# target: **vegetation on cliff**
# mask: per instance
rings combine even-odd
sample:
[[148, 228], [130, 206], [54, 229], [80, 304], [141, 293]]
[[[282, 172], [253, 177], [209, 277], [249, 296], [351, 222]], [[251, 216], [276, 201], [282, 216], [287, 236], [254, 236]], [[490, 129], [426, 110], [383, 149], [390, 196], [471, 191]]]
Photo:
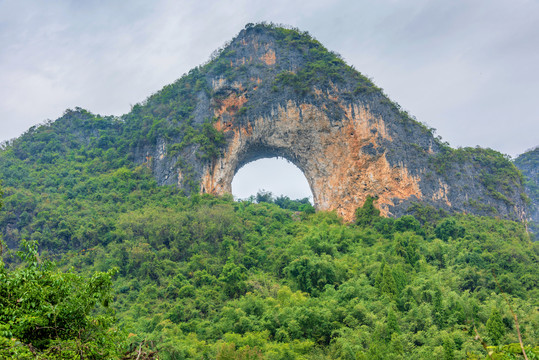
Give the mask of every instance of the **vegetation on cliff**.
[[[509, 157], [491, 149], [484, 149], [479, 147], [473, 148], [469, 147], [454, 149], [445, 146], [442, 151], [430, 159], [433, 166], [436, 171], [446, 177], [455, 176], [462, 176], [462, 172], [470, 171], [465, 167], [476, 166], [481, 168], [478, 178], [480, 184], [484, 186], [486, 190], [486, 194], [495, 199], [501, 200], [509, 206], [516, 205], [512, 199], [524, 197], [526, 195], [522, 193], [515, 193], [515, 189], [519, 189], [524, 180], [522, 174], [515, 165], [509, 159]], [[496, 208], [490, 207], [488, 215], [496, 215]], [[476, 206], [480, 207], [485, 204], [478, 203]]]
[[529, 199], [530, 210], [529, 215], [532, 221], [530, 225], [534, 233], [539, 233], [539, 147], [535, 148], [522, 154], [515, 159], [514, 163], [522, 172], [525, 178], [526, 194]]

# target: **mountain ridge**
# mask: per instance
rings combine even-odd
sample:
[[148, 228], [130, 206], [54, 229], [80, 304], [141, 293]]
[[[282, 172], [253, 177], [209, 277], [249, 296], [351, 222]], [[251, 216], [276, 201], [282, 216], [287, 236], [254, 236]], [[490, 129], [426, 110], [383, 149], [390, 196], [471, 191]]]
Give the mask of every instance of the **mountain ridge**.
[[518, 156], [514, 161], [515, 165], [521, 170], [525, 178], [525, 184], [526, 194], [529, 199], [529, 220], [531, 220], [530, 227], [533, 232], [537, 234], [539, 230], [539, 146], [535, 147]]
[[[293, 162], [305, 173], [319, 209], [337, 209], [340, 214], [350, 220], [353, 216], [353, 209], [361, 205], [368, 192], [378, 196], [384, 214], [397, 216], [405, 213], [411, 202], [422, 201], [447, 209], [519, 219], [524, 219], [525, 206], [520, 199], [522, 184], [517, 172], [503, 156], [492, 151], [478, 149], [454, 150], [433, 135], [432, 130], [415, 120], [387, 97], [382, 90], [306, 33], [271, 25], [259, 24], [247, 26], [207, 64], [193, 70], [173, 85], [150, 97], [144, 106], [167, 108], [167, 101], [172, 93], [187, 92], [187, 86], [198, 91], [195, 96], [191, 91], [188, 105], [180, 106], [181, 112], [169, 111], [167, 118], [170, 123], [189, 116], [195, 127], [210, 119], [218, 130], [225, 133], [225, 147], [222, 142], [212, 149], [214, 154], [220, 152], [225, 158], [233, 151], [239, 152], [238, 159], [226, 159], [232, 168], [216, 177], [215, 163], [209, 165], [201, 163], [196, 156], [200, 148], [197, 144], [186, 144], [181, 135], [174, 138], [174, 125], [170, 131], [163, 130], [155, 144], [138, 151], [137, 163], [144, 163], [149, 158], [159, 183], [176, 184], [188, 192], [195, 191], [222, 193], [230, 192], [229, 183], [235, 171], [245, 163], [264, 156], [282, 156]], [[359, 192], [356, 188], [348, 195], [317, 193], [315, 175], [309, 175], [308, 160], [297, 160], [297, 151], [280, 142], [268, 144], [267, 138], [278, 136], [279, 128], [289, 127], [290, 122], [274, 120], [280, 111], [288, 119], [302, 123], [303, 113], [308, 107], [317, 119], [326, 117], [327, 121], [321, 127], [342, 129], [354, 121], [367, 121], [365, 126], [354, 130], [367, 132], [360, 140], [361, 144], [348, 144], [344, 152], [360, 151], [374, 163], [382, 158], [389, 168], [406, 171], [408, 191], [389, 178], [400, 177], [391, 171], [376, 175], [381, 183], [390, 190], [386, 192], [364, 178], [357, 180], [367, 183], [365, 191]], [[377, 172], [372, 168], [358, 168], [354, 159], [339, 168], [350, 167], [357, 172]], [[235, 133], [248, 134], [256, 128], [255, 123], [266, 135], [254, 134], [252, 142], [247, 136]], [[504, 169], [499, 184], [493, 184], [488, 178], [497, 177], [496, 173], [500, 168]], [[353, 182], [344, 175], [333, 180], [334, 185]], [[317, 138], [322, 130], [314, 132], [304, 126], [301, 131]], [[195, 179], [195, 187], [191, 188], [183, 178]], [[235, 142], [243, 142], [234, 150], [225, 148]], [[173, 170], [179, 160], [189, 165], [180, 165], [177, 173]], [[148, 109], [136, 108], [142, 114], [148, 114]], [[341, 203], [348, 203], [347, 208], [338, 210]], [[482, 186], [469, 185], [477, 179]], [[316, 127], [317, 120], [311, 119], [312, 127]], [[293, 140], [300, 143], [302, 138], [298, 137]], [[454, 162], [440, 166], [445, 161]], [[414, 182], [413, 177], [422, 179]], [[432, 176], [432, 182], [425, 175]], [[339, 135], [333, 130], [332, 136]], [[329, 170], [332, 164], [325, 165]]]
[[[417, 121], [390, 99], [366, 77], [306, 33], [269, 24], [248, 24], [231, 42], [215, 53], [210, 60], [154, 94], [119, 118], [95, 116], [82, 109], [67, 111], [59, 121], [67, 121], [65, 128], [77, 134], [76, 144], [102, 149], [122, 167], [130, 162], [150, 168], [160, 185], [175, 185], [187, 194], [202, 192], [221, 194], [230, 192], [230, 183], [236, 171], [250, 161], [267, 156], [282, 156], [293, 162], [307, 175], [318, 209], [335, 210], [347, 220], [352, 220], [355, 209], [362, 205], [367, 195], [378, 196], [378, 205], [386, 216], [402, 216], [413, 203], [421, 202], [448, 210], [523, 220], [526, 216], [522, 180], [516, 168], [502, 155], [490, 149], [453, 149], [434, 136], [432, 129]], [[27, 152], [19, 152], [21, 159], [36, 157], [44, 149], [51, 148], [50, 144], [37, 147], [48, 138], [35, 128], [25, 136], [36, 136]], [[328, 152], [321, 142], [315, 146], [310, 140], [319, 138], [319, 142], [336, 141], [334, 153]], [[325, 190], [315, 183], [322, 180], [342, 190]], [[342, 157], [353, 152], [353, 156], [338, 165], [326, 159]], [[346, 128], [356, 134], [354, 139], [340, 139]], [[309, 153], [314, 145], [319, 154], [315, 165]], [[302, 149], [289, 146], [291, 132], [295, 142], [303, 145]], [[49, 128], [62, 128], [61, 124], [52, 123]], [[329, 134], [324, 141], [320, 135]]]

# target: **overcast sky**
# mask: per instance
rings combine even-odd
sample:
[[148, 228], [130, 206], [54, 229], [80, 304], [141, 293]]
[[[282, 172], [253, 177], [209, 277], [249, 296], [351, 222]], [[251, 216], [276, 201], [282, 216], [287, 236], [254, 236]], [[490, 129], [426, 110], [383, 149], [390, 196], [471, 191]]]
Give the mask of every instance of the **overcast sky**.
[[103, 115], [120, 115], [129, 111], [130, 107], [208, 59], [213, 50], [232, 38], [249, 22], [269, 21], [291, 25], [308, 31], [328, 48], [341, 54], [347, 62], [369, 77], [390, 96], [419, 120], [437, 129], [437, 134], [454, 147], [481, 145], [515, 156], [539, 144], [539, 0], [456, 0], [452, 1], [398, 0], [303, 1], [283, 0], [186, 1], [66, 0], [0, 0], [0, 141], [17, 137], [34, 124], [60, 117], [65, 109], [79, 106]]

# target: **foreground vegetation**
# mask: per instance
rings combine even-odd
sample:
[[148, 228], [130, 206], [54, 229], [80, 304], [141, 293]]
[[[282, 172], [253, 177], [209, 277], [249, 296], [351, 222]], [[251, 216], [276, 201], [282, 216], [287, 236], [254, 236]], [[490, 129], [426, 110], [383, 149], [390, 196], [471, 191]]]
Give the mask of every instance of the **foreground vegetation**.
[[[436, 210], [417, 206], [414, 213], [395, 220], [382, 218], [368, 204], [358, 212], [358, 224], [345, 224], [333, 213], [314, 213], [307, 207], [300, 212], [281, 208], [266, 196], [258, 199], [270, 202], [235, 202], [231, 199], [208, 196], [185, 198], [180, 193], [167, 197], [121, 213], [111, 223], [106, 242], [68, 251], [58, 258], [58, 267], [68, 270], [66, 274], [40, 259], [31, 244], [23, 242], [27, 250], [20, 255], [30, 264], [17, 270], [13, 258], [7, 258], [14, 270], [2, 270], [3, 311], [0, 318], [2, 346], [22, 354], [43, 352], [43, 358], [76, 358], [79, 351], [86, 358], [119, 358], [131, 347], [154, 343], [161, 359], [210, 358], [227, 359], [337, 359], [438, 359], [485, 358], [486, 353], [476, 335], [476, 330], [491, 349], [505, 354], [502, 358], [518, 358], [521, 351], [510, 306], [516, 314], [529, 359], [536, 357], [539, 334], [537, 244], [532, 242], [520, 223], [463, 215], [448, 217]], [[17, 294], [6, 298], [6, 290]], [[129, 204], [132, 194], [124, 199]]]

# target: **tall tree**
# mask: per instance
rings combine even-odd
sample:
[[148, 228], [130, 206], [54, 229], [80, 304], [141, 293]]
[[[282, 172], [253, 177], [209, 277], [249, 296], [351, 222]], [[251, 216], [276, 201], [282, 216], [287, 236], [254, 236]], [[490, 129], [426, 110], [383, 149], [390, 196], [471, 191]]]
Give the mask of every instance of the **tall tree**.
[[505, 334], [506, 330], [501, 316], [497, 308], [493, 306], [491, 314], [486, 324], [487, 331], [490, 338], [496, 346], [498, 345]]
[[374, 222], [380, 218], [380, 210], [374, 206], [374, 202], [377, 198], [368, 195], [362, 207], [358, 208], [356, 211], [356, 224], [363, 227], [372, 225]]

